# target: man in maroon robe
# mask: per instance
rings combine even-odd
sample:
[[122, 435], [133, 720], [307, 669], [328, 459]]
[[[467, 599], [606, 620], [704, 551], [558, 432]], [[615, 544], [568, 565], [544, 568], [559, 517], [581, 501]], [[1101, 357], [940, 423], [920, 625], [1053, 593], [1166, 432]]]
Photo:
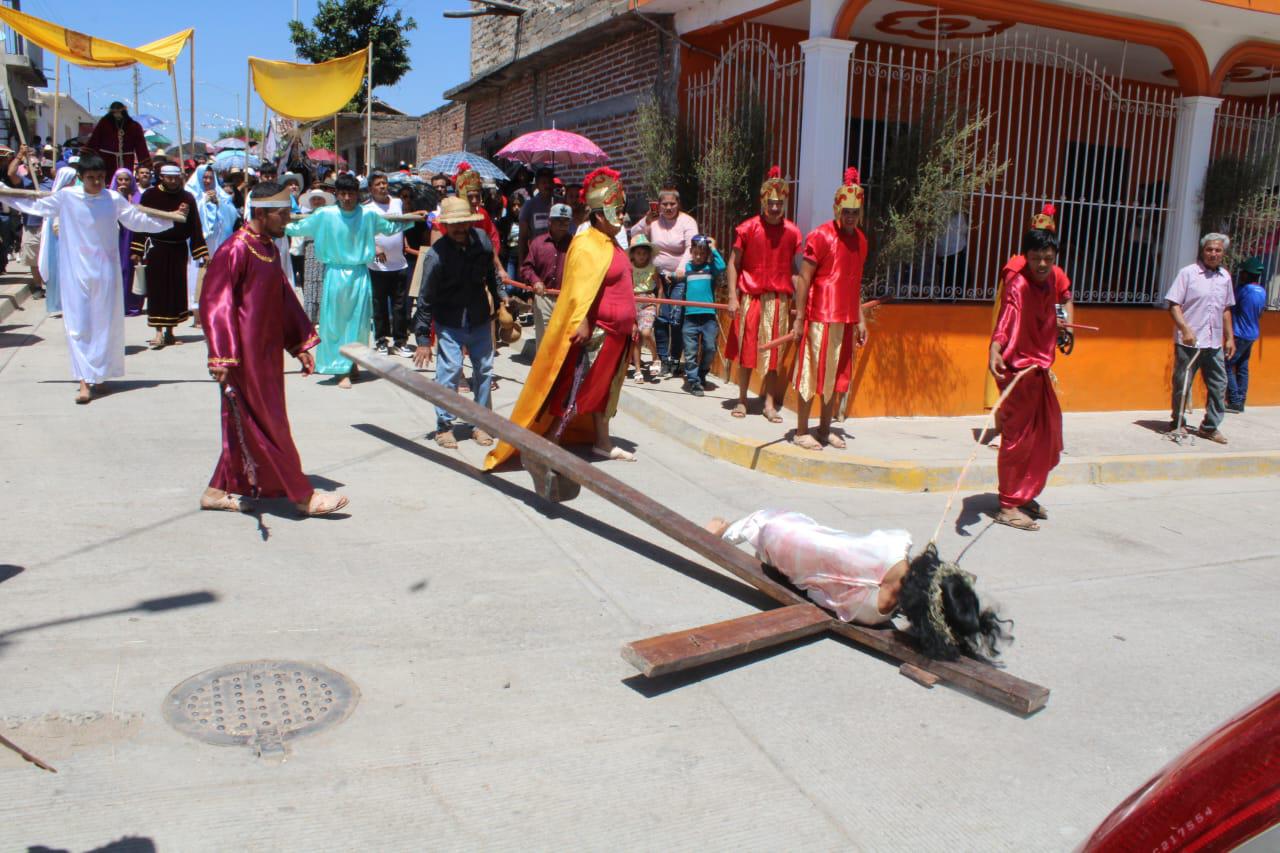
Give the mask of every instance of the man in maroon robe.
[[1061, 410], [1054, 389], [1050, 369], [1055, 359], [1059, 324], [1055, 306], [1069, 300], [1069, 281], [1066, 300], [1061, 293], [1066, 277], [1055, 265], [1059, 243], [1051, 215], [1046, 212], [1036, 216], [1022, 243], [1022, 255], [1012, 260], [1002, 271], [1003, 289], [1000, 308], [989, 351], [989, 368], [1002, 392], [1009, 391], [996, 416], [1001, 438], [998, 460], [1000, 510], [995, 521], [1021, 530], [1039, 530], [1037, 519], [1047, 519], [1047, 511], [1036, 501], [1058, 461], [1063, 446]]
[[208, 370], [221, 386], [222, 453], [211, 480], [199, 503], [204, 510], [244, 511], [247, 507], [242, 495], [265, 498], [287, 497], [306, 516], [334, 513], [348, 503], [344, 496], [316, 491], [303, 472], [287, 418], [280, 352], [286, 351], [298, 358], [305, 376], [315, 369], [311, 351], [320, 340], [284, 276], [275, 242], [284, 235], [291, 211], [290, 192], [273, 183], [260, 183], [250, 195], [251, 220], [220, 247], [209, 265], [200, 301], [208, 349]]
[[87, 143], [88, 147], [98, 152], [106, 163], [109, 175], [114, 175], [119, 168], [134, 170], [140, 165], [147, 165], [151, 162], [144, 130], [138, 122], [129, 116], [123, 103], [116, 101], [110, 104], [108, 114], [99, 120]]

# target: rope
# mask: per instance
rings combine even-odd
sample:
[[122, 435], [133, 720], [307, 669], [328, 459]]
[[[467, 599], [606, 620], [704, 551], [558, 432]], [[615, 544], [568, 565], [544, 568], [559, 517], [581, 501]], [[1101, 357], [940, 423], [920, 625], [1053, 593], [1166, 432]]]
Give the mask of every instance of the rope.
[[[982, 445], [978, 443], [962, 468], [956, 484], [949, 498], [936, 528], [930, 540], [930, 544], [935, 544], [969, 468], [975, 459]], [[987, 421], [980, 435], [985, 435], [986, 431], [994, 426], [994, 419], [999, 409], [1021, 378], [1034, 370], [1041, 369], [1038, 365], [1033, 365], [1019, 371], [1001, 394], [992, 408]]]

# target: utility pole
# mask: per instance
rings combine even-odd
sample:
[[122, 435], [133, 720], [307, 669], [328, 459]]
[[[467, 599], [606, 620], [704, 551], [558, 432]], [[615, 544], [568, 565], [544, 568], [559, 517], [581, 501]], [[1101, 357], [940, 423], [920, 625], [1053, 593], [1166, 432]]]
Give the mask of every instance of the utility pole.
[[133, 77], [134, 105], [134, 116], [141, 115], [139, 96], [140, 71], [135, 63], [132, 73]]

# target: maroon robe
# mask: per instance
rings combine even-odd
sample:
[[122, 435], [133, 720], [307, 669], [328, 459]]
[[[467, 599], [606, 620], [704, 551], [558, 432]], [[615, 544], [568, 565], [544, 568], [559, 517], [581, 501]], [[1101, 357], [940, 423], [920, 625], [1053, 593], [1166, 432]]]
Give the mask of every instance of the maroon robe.
[[151, 160], [143, 129], [137, 121], [126, 115], [122, 123], [117, 125], [109, 113], [98, 121], [87, 143], [87, 147], [97, 151], [105, 160], [107, 175], [114, 175], [118, 168], [126, 168], [132, 171], [140, 164], [150, 164]]
[[627, 253], [615, 245], [612, 261], [588, 315], [588, 324], [592, 329], [599, 328], [605, 333], [598, 353], [586, 369], [575, 399], [571, 399], [575, 374], [588, 342], [572, 345], [564, 361], [550, 398], [549, 411], [558, 418], [567, 415], [572, 404], [573, 414], [608, 413], [613, 396], [613, 385], [621, 374], [621, 368], [629, 352], [632, 333], [636, 325], [636, 311], [630, 263]]
[[[285, 278], [274, 243], [245, 229], [238, 231], [217, 250], [206, 273], [199, 306], [208, 347], [208, 365], [229, 367], [229, 376], [222, 397], [222, 452], [209, 486], [235, 494], [255, 494], [265, 498], [286, 496], [295, 503], [306, 504], [314, 489], [303, 472], [287, 419], [281, 352], [296, 355], [317, 345], [320, 339]], [[228, 400], [227, 388], [234, 392], [235, 401]]]
[[1005, 379], [997, 382], [1003, 392], [1015, 374], [1028, 367], [1036, 368], [1021, 378], [999, 409], [998, 420], [1001, 436], [998, 460], [999, 499], [1002, 508], [1021, 507], [1041, 494], [1051, 471], [1058, 463], [1063, 445], [1061, 409], [1054, 390], [1050, 372], [1056, 353], [1057, 328], [1055, 307], [1060, 298], [1057, 276], [1042, 284], [1034, 283], [1022, 274], [1020, 265], [1010, 264], [1002, 271], [1004, 283], [1000, 309], [992, 340], [1001, 345], [1001, 354], [1007, 369]]

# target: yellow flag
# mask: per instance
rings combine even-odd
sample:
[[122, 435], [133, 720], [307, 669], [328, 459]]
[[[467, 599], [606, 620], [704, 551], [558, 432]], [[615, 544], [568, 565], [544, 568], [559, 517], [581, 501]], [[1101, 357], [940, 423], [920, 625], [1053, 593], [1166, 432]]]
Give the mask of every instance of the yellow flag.
[[311, 121], [335, 114], [355, 96], [363, 82], [368, 56], [368, 47], [350, 55], [316, 64], [297, 63], [249, 58], [254, 87], [263, 101], [278, 115], [301, 121]]
[[25, 38], [77, 66], [91, 68], [123, 68], [139, 63], [158, 70], [168, 71], [193, 31], [188, 29], [136, 49], [81, 33], [7, 7], [0, 6], [0, 19]]

